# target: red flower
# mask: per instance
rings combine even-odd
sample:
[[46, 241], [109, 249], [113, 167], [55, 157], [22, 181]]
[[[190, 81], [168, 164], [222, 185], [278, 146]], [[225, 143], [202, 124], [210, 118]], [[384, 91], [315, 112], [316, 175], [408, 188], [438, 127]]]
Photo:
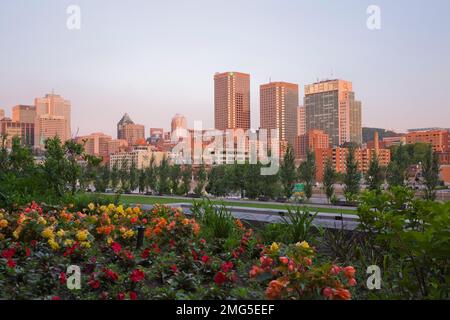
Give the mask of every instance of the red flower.
[[142, 281], [145, 277], [144, 271], [137, 269], [133, 271], [130, 276], [131, 281], [135, 283]]
[[150, 249], [146, 248], [142, 253], [141, 255], [142, 259], [147, 259], [149, 257], [150, 253]]
[[98, 280], [91, 279], [88, 281], [88, 285], [92, 287], [90, 288], [97, 289], [100, 287], [100, 281]]
[[10, 248], [10, 249], [3, 250], [2, 253], [2, 257], [6, 259], [11, 259], [15, 254], [16, 250], [14, 248]]
[[60, 283], [62, 284], [66, 284], [67, 282], [66, 274], [63, 272], [61, 272], [59, 278]]
[[191, 250], [191, 254], [192, 254], [194, 260], [198, 260], [198, 254], [194, 251], [196, 250]]
[[174, 264], [175, 265], [171, 265], [170, 267], [173, 273], [176, 273], [178, 270], [177, 266]]
[[117, 298], [119, 299], [117, 300], [124, 300], [125, 298], [125, 294], [121, 292], [119, 293]]
[[115, 254], [119, 255], [118, 254], [121, 252], [122, 248], [120, 244], [116, 242], [113, 242], [111, 245], [111, 247], [115, 253]]
[[221, 285], [227, 281], [227, 277], [226, 277], [225, 273], [224, 273], [220, 271], [219, 272], [218, 271], [214, 277], [214, 282], [218, 285], [220, 286]]
[[156, 244], [152, 244], [152, 248], [153, 248], [155, 254], [159, 254], [161, 250], [160, 249], [158, 245]]
[[201, 261], [202, 259], [202, 262], [206, 264], [210, 261], [210, 257], [206, 255], [203, 255]]
[[31, 252], [31, 251], [27, 246], [25, 249], [25, 256], [28, 257], [30, 256]]
[[280, 262], [284, 265], [287, 265], [289, 262], [289, 258], [285, 257], [281, 257], [279, 258]]
[[172, 239], [170, 239], [169, 244], [171, 247], [175, 247], [175, 241]]
[[137, 293], [133, 291], [131, 291], [130, 290], [129, 295], [130, 300], [137, 300]]
[[225, 262], [221, 265], [220, 269], [225, 273], [229, 272], [233, 267], [234, 266], [232, 262]]
[[128, 250], [124, 252], [124, 256], [125, 255], [127, 259], [132, 260], [134, 260], [134, 258], [133, 254], [129, 251]]
[[111, 270], [106, 268], [104, 268], [103, 271], [107, 277], [108, 278], [113, 281], [117, 281], [118, 279], [118, 274]]
[[37, 241], [35, 240], [31, 240], [30, 244], [31, 244], [32, 247], [36, 247], [37, 243]]
[[11, 268], [14, 268], [16, 265], [15, 261], [11, 259], [8, 259], [7, 262], [7, 266]]
[[350, 278], [348, 281], [349, 286], [356, 286], [357, 283], [355, 279], [354, 278]]
[[58, 296], [53, 296], [51, 300], [60, 300], [62, 299]]

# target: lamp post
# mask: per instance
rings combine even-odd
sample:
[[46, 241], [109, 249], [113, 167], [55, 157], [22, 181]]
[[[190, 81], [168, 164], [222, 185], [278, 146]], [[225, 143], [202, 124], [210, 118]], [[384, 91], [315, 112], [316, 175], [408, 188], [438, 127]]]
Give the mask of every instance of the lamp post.
[[138, 226], [137, 229], [138, 234], [137, 237], [136, 249], [140, 249], [143, 245], [144, 239], [144, 233], [146, 228], [143, 226]]

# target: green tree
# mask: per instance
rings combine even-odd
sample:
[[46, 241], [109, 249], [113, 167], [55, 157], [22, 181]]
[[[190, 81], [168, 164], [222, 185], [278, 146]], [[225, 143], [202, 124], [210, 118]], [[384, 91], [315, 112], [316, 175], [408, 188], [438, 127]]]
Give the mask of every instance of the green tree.
[[432, 151], [431, 145], [430, 147], [429, 145], [428, 150], [423, 160], [422, 167], [422, 174], [425, 187], [426, 187], [425, 192], [425, 199], [433, 201], [436, 199], [436, 189], [439, 183], [439, 175], [440, 169], [438, 155]]
[[191, 188], [192, 174], [192, 166], [190, 165], [185, 165], [182, 171], [181, 176], [182, 182], [180, 187], [179, 190], [180, 195], [187, 195], [189, 192]]
[[174, 194], [179, 194], [180, 181], [181, 175], [181, 166], [178, 164], [176, 164], [171, 166], [169, 171], [170, 179], [170, 185], [171, 193]]
[[110, 175], [111, 188], [114, 190], [117, 188], [120, 180], [120, 171], [118, 165], [118, 161], [113, 162], [113, 166]]
[[353, 201], [356, 196], [358, 195], [360, 188], [361, 173], [358, 170], [358, 163], [355, 156], [355, 151], [356, 151], [354, 147], [349, 147], [346, 159], [346, 172], [344, 178], [344, 191], [347, 201]]
[[146, 177], [146, 185], [152, 192], [157, 190], [157, 169], [155, 165], [155, 158], [153, 154], [152, 155], [150, 161], [149, 167], [145, 169]]
[[136, 164], [134, 160], [132, 160], [131, 163], [129, 170], [129, 186], [131, 191], [135, 191], [139, 186], [139, 171], [136, 166]]
[[207, 179], [207, 172], [203, 163], [199, 166], [199, 168], [196, 177], [197, 182], [196, 186], [194, 190], [195, 194], [200, 195], [202, 194], [204, 189], [206, 185]]
[[383, 171], [379, 164], [378, 156], [374, 155], [371, 160], [369, 166], [369, 168], [366, 174], [366, 181], [368, 185], [369, 190], [378, 192], [381, 191], [381, 186], [383, 182], [384, 178], [383, 175]]
[[280, 175], [282, 186], [283, 186], [284, 194], [287, 198], [291, 198], [296, 178], [295, 156], [292, 148], [289, 144], [284, 156], [280, 169]]
[[138, 182], [139, 188], [139, 193], [144, 193], [146, 189], [147, 184], [147, 178], [146, 173], [144, 169], [142, 169], [138, 171], [138, 176], [139, 184]]
[[305, 195], [308, 200], [312, 197], [314, 183], [315, 183], [316, 170], [315, 157], [313, 152], [308, 151], [306, 157], [306, 161], [305, 161], [301, 163], [298, 169], [298, 174], [300, 181], [305, 183]]
[[170, 180], [169, 182], [170, 174], [170, 169], [168, 159], [164, 156], [160, 164], [157, 168], [158, 181], [157, 188], [159, 193], [162, 194], [169, 194], [170, 192]]
[[324, 169], [323, 186], [324, 184], [325, 193], [329, 203], [333, 199], [334, 193], [334, 184], [336, 183], [337, 179], [337, 174], [333, 165], [332, 159], [328, 158]]

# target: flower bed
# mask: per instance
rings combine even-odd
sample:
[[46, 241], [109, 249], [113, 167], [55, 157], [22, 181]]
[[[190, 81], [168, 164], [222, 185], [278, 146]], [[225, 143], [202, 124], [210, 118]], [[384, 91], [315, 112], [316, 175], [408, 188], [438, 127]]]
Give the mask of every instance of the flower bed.
[[[0, 211], [0, 298], [9, 299], [232, 299], [351, 299], [349, 288], [355, 285], [354, 275], [355, 271], [352, 267], [341, 268], [330, 263], [318, 264], [315, 260], [315, 250], [305, 242], [288, 245], [275, 243], [269, 246], [260, 245], [251, 229], [247, 229], [239, 220], [235, 220], [233, 234], [238, 236], [238, 241], [220, 241], [210, 237], [198, 220], [186, 218], [180, 210], [158, 205], [150, 211], [142, 211], [140, 207], [126, 208], [120, 205], [97, 206], [92, 204], [82, 211], [74, 212], [70, 207], [59, 210], [46, 210], [33, 202], [28, 208], [13, 212]], [[80, 289], [76, 289], [76, 274], [67, 271], [69, 266], [80, 267]], [[136, 247], [138, 227], [144, 228], [144, 246]]]

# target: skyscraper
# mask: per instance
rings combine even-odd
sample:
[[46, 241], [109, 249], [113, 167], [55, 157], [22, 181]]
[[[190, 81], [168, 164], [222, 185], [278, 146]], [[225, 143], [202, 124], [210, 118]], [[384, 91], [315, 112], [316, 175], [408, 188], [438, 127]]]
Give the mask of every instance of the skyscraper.
[[306, 125], [305, 112], [305, 108], [304, 106], [300, 106], [298, 107], [297, 124], [297, 135], [300, 136], [306, 134]]
[[129, 146], [135, 145], [139, 142], [145, 141], [145, 128], [143, 125], [135, 124], [131, 119], [126, 112], [117, 125], [117, 133], [118, 139], [126, 140]]
[[[36, 112], [35, 125], [35, 138], [34, 136], [35, 147], [42, 148], [46, 139], [57, 136], [61, 139], [62, 143], [71, 138], [71, 102], [63, 99], [60, 95], [53, 94], [48, 94], [43, 98], [36, 98], [34, 107]], [[28, 111], [32, 113], [32, 109]]]
[[279, 140], [289, 144], [293, 147], [295, 143], [295, 137], [297, 136], [299, 95], [298, 85], [285, 82], [272, 82], [260, 86], [260, 128], [268, 130], [269, 134], [271, 129], [278, 129]]
[[215, 128], [219, 130], [234, 129], [250, 129], [250, 75], [248, 74], [236, 72], [226, 72], [224, 73], [216, 73], [214, 77], [215, 87]]
[[306, 125], [306, 131], [314, 129], [322, 130], [329, 135], [330, 141], [332, 146], [338, 146], [347, 142], [362, 143], [362, 132], [361, 121], [362, 115], [361, 106], [361, 102], [355, 100], [355, 94], [352, 90], [352, 82], [341, 80], [328, 80], [305, 86], [305, 96], [304, 101]]

